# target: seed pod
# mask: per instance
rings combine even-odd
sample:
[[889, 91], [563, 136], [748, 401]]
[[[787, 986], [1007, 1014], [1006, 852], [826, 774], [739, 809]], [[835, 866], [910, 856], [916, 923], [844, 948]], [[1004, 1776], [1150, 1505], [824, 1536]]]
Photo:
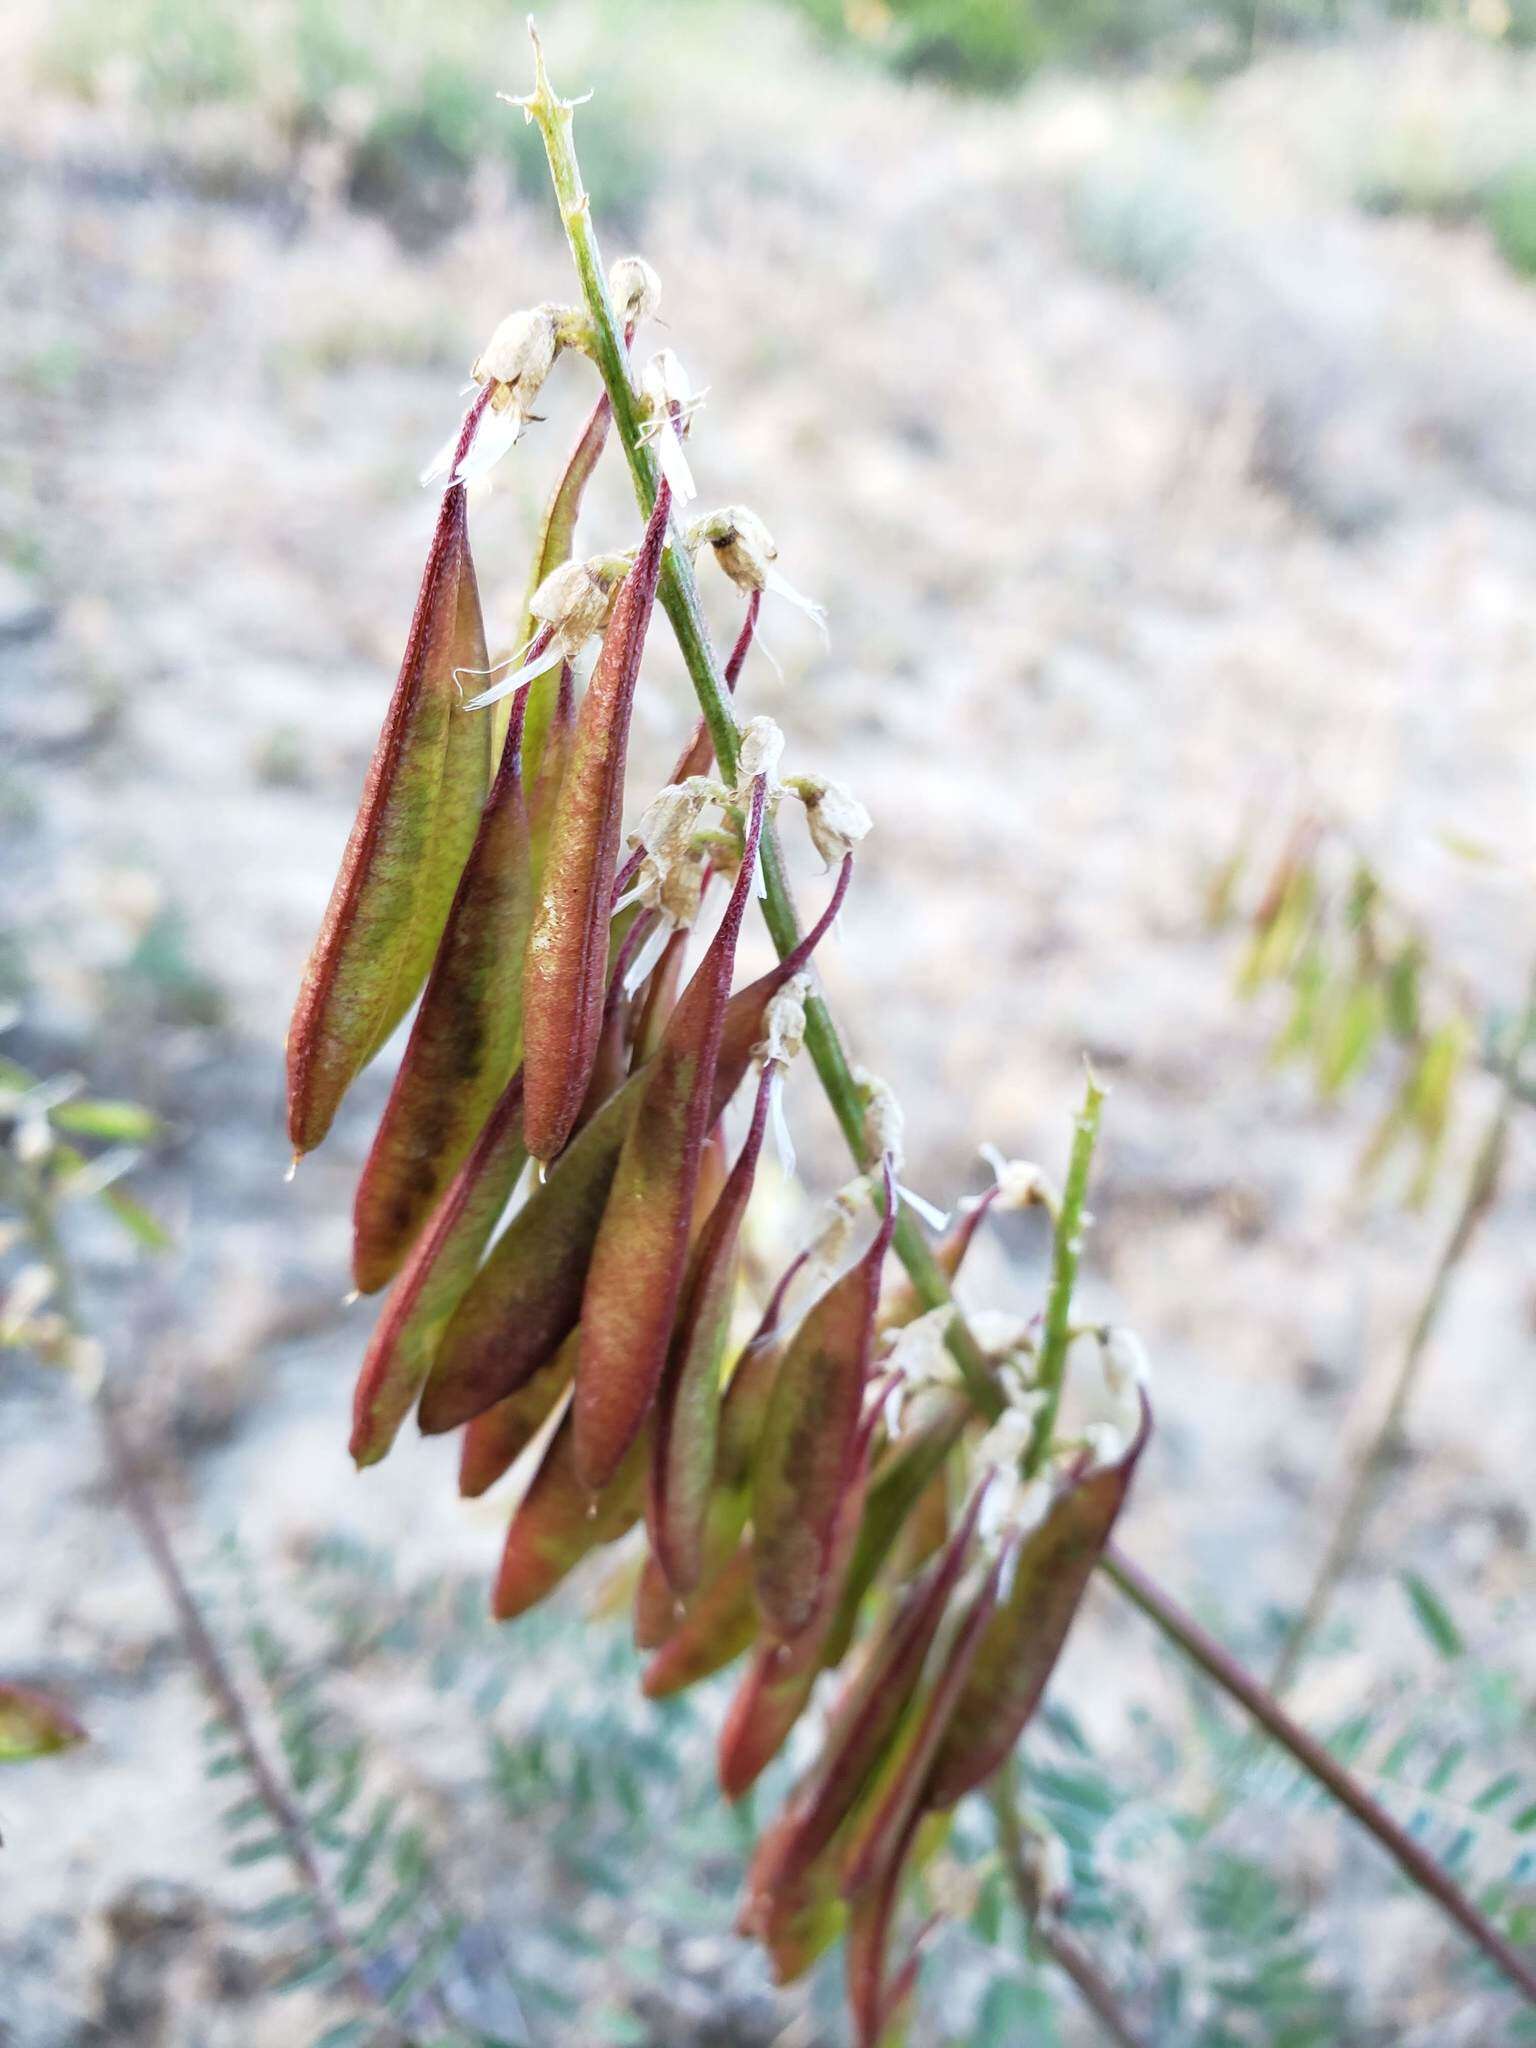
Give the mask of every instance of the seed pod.
[[997, 1605], [1003, 1557], [992, 1561], [973, 1600], [959, 1619], [948, 1640], [935, 1650], [936, 1672], [926, 1692], [909, 1703], [900, 1728], [885, 1755], [867, 1801], [851, 1833], [843, 1864], [843, 1890], [850, 1900], [881, 1880], [900, 1860], [922, 1813], [931, 1767], [952, 1726], [957, 1704], [963, 1695]]
[[840, 1935], [847, 1920], [847, 1910], [838, 1890], [836, 1867], [826, 1859], [790, 1880], [782, 1877], [777, 1868], [780, 1851], [787, 1836], [787, 1823], [782, 1819], [762, 1836], [749, 1870], [745, 1900], [736, 1925], [739, 1935], [757, 1939], [767, 1951], [774, 1983], [781, 1986], [798, 1980]]
[[803, 1628], [823, 1597], [834, 1534], [857, 1443], [869, 1370], [881, 1269], [894, 1225], [896, 1201], [889, 1165], [885, 1169], [883, 1213], [870, 1249], [814, 1303], [788, 1347], [777, 1374], [767, 1414], [755, 1481], [753, 1510], [759, 1598], [770, 1629], [787, 1638]]
[[441, 1334], [474, 1277], [477, 1264], [527, 1162], [521, 1134], [521, 1073], [508, 1085], [408, 1259], [385, 1302], [366, 1351], [356, 1386], [351, 1454], [361, 1468], [384, 1457], [428, 1373]]
[[780, 1326], [786, 1296], [810, 1258], [809, 1250], [798, 1253], [776, 1284], [758, 1327], [734, 1364], [722, 1401], [717, 1448], [717, 1470], [721, 1487], [748, 1490], [782, 1350]]
[[541, 743], [535, 748], [530, 722], [546, 678], [538, 678], [529, 688], [522, 753], [529, 814], [530, 860], [535, 879], [543, 875], [557, 797], [574, 739], [575, 715], [574, 673], [570, 662], [560, 663], [558, 685], [543, 725]]
[[667, 1583], [654, 1554], [648, 1554], [635, 1591], [635, 1639], [638, 1649], [655, 1649], [665, 1642], [735, 1556], [746, 1524], [746, 1502], [740, 1494], [720, 1487], [711, 1499], [706, 1530], [704, 1561], [699, 1589], [686, 1600], [679, 1599]]
[[656, 1699], [672, 1696], [724, 1667], [747, 1649], [756, 1636], [758, 1624], [749, 1544], [743, 1543], [716, 1576], [700, 1591], [647, 1666], [641, 1685], [646, 1697]]
[[[611, 422], [611, 406], [605, 392], [598, 398], [575, 443], [546, 506], [533, 558], [518, 645], [526, 646], [534, 640], [541, 622], [532, 615], [531, 599], [548, 577], [572, 556], [577, 525], [585, 490], [603, 452]], [[534, 811], [536, 838], [538, 830], [538, 805], [534, 795], [543, 772], [548, 734], [559, 690], [561, 694], [570, 686], [563, 665], [557, 685], [553, 668], [537, 679], [532, 686], [525, 728], [525, 775]]]
[[867, 1788], [918, 1685], [949, 1602], [968, 1560], [986, 1482], [982, 1483], [940, 1556], [923, 1576], [911, 1584], [873, 1642], [833, 1710], [817, 1767], [790, 1801], [779, 1863], [780, 1877], [791, 1882], [823, 1855]]
[[[590, 1254], [623, 1142], [639, 1101], [643, 1071], [610, 1097], [583, 1128], [508, 1226], [469, 1287], [439, 1342], [421, 1404], [421, 1428], [430, 1434], [457, 1427], [522, 1385], [549, 1357], [578, 1319]], [[802, 969], [835, 918], [851, 873], [846, 864], [827, 907], [815, 926], [779, 964], [732, 997], [726, 1006], [709, 1115], [713, 1123], [740, 1086], [761, 1036], [764, 1009], [783, 985]]]
[[[483, 722], [458, 716], [457, 668], [485, 668], [486, 656], [462, 485], [445, 491], [398, 679], [322, 926], [306, 968], [288, 1036], [288, 1124], [296, 1155], [310, 1150], [324, 1138], [347, 1086], [385, 1041], [416, 995], [432, 959], [475, 832], [489, 777], [489, 731]], [[471, 407], [464, 435], [471, 434], [481, 407]]]
[[734, 1297], [740, 1228], [750, 1196], [765, 1129], [774, 1069], [765, 1065], [759, 1084], [751, 1123], [736, 1162], [697, 1244], [658, 1394], [648, 1518], [655, 1555], [673, 1591], [686, 1595], [698, 1584], [703, 1565], [708, 1510], [716, 1476], [722, 1364]]
[[638, 1435], [662, 1377], [683, 1272], [703, 1139], [712, 1122], [717, 1062], [739, 931], [752, 884], [766, 793], [760, 780], [754, 787], [740, 871], [717, 933], [672, 1016], [656, 1056], [642, 1072], [640, 1101], [624, 1145], [595, 1242], [581, 1306], [582, 1339], [573, 1398], [574, 1447], [577, 1470], [592, 1491], [605, 1487]]
[[741, 1798], [778, 1751], [808, 1701], [818, 1674], [827, 1666], [827, 1653], [843, 1574], [856, 1537], [863, 1509], [873, 1418], [867, 1418], [860, 1428], [846, 1490], [838, 1506], [828, 1571], [819, 1603], [799, 1632], [789, 1637], [765, 1636], [731, 1704], [719, 1740], [717, 1760], [720, 1783], [728, 1799]]
[[609, 1487], [596, 1499], [577, 1479], [572, 1454], [571, 1416], [568, 1409], [547, 1445], [539, 1469], [511, 1520], [493, 1598], [493, 1613], [498, 1620], [511, 1620], [542, 1601], [590, 1551], [617, 1540], [639, 1519], [643, 1506], [648, 1448], [642, 1436], [632, 1448]]
[[572, 752], [556, 801], [548, 857], [530, 935], [524, 972], [525, 1122], [529, 1151], [541, 1161], [553, 1161], [568, 1137], [587, 1089], [601, 1024], [608, 955], [611, 883], [620, 831], [629, 724], [639, 666], [656, 590], [667, 526], [669, 492], [662, 488], [634, 564], [620, 590], [579, 717]]
[[421, 1400], [420, 1427], [431, 1435], [458, 1427], [524, 1385], [547, 1361], [576, 1322], [591, 1249], [627, 1129], [638, 1103], [638, 1076], [596, 1113], [510, 1222], [464, 1295], [442, 1338]]
[[961, 1438], [972, 1412], [964, 1396], [958, 1395], [944, 1399], [906, 1430], [902, 1438], [878, 1457], [867, 1491], [863, 1518], [842, 1587], [838, 1617], [829, 1645], [828, 1662], [839, 1662], [853, 1636], [861, 1604], [888, 1559], [892, 1547]]
[[915, 1817], [877, 1882], [853, 1901], [849, 1915], [845, 1957], [845, 1979], [857, 2048], [899, 2048], [904, 2036], [903, 2015], [917, 1983], [921, 1946], [938, 1921], [931, 1917], [917, 1936], [902, 1967], [887, 1981], [886, 1958], [903, 1880], [919, 1828]]
[[634, 1031], [634, 1054], [636, 1065], [642, 1064], [653, 1056], [659, 1048], [677, 1001], [691, 932], [682, 927], [672, 934], [637, 998], [638, 1015]]
[[519, 695], [500, 764], [378, 1132], [361, 1177], [354, 1206], [354, 1283], [365, 1294], [383, 1286], [396, 1272], [518, 1063], [521, 1049], [521, 976], [532, 898], [528, 815], [519, 771], [524, 697]]
[[574, 1333], [558, 1349], [551, 1360], [522, 1387], [474, 1419], [466, 1429], [462, 1443], [459, 1476], [460, 1496], [469, 1498], [481, 1496], [505, 1474], [537, 1436], [566, 1393], [574, 1372], [575, 1350]]
[[1086, 1585], [1113, 1528], [1150, 1429], [1150, 1411], [1143, 1396], [1141, 1429], [1122, 1459], [1068, 1485], [1039, 1524], [1020, 1541], [1011, 1587], [982, 1634], [971, 1673], [951, 1710], [941, 1745], [936, 1749], [923, 1798], [930, 1808], [945, 1808], [992, 1775], [1013, 1748], [1036, 1708], [1074, 1619]]

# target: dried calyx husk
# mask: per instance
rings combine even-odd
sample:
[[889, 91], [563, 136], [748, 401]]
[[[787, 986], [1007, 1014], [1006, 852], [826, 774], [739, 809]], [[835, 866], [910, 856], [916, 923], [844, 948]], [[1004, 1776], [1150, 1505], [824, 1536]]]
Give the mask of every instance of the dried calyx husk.
[[[771, 719], [747, 718], [721, 772], [702, 721], [648, 802], [626, 788], [629, 733], [667, 556], [711, 556], [746, 604], [724, 681], [736, 690], [769, 592], [791, 597], [764, 521], [740, 505], [673, 527], [693, 486], [683, 451], [699, 402], [670, 349], [632, 374], [642, 436], [654, 444], [662, 482], [636, 546], [580, 554], [576, 519], [613, 422], [600, 396], [556, 480], [534, 551], [517, 653], [487, 667], [463, 488], [517, 440], [560, 353], [592, 348], [586, 313], [548, 301], [508, 317], [475, 359], [476, 395], [439, 467], [447, 479], [401, 674], [289, 1039], [290, 1125], [296, 1152], [320, 1141], [349, 1082], [423, 993], [357, 1196], [354, 1268], [359, 1289], [389, 1286], [357, 1379], [351, 1450], [360, 1466], [382, 1459], [413, 1409], [424, 1434], [461, 1430], [459, 1490], [513, 1496], [492, 1605], [508, 1621], [543, 1600], [592, 1552], [630, 1537], [641, 1549], [634, 1605], [647, 1694], [659, 1699], [739, 1663], [717, 1750], [722, 1793], [742, 1799], [793, 1734], [812, 1759], [754, 1854], [741, 1919], [785, 1980], [845, 1934], [850, 2006], [862, 2048], [883, 2042], [914, 1994], [917, 1944], [892, 1957], [911, 1887], [954, 1805], [1006, 1762], [1031, 1722], [1123, 1504], [1150, 1431], [1144, 1354], [1128, 1330], [1067, 1315], [1085, 1214], [1079, 1185], [991, 1152], [995, 1184], [936, 1221], [903, 1186], [904, 1118], [891, 1088], [860, 1067], [843, 1068], [841, 1110], [862, 1171], [831, 1195], [744, 1344], [738, 1341], [755, 1251], [751, 1210], [770, 1130], [792, 1176], [783, 1076], [805, 1041], [826, 1052], [813, 956], [840, 911], [871, 816], [842, 781], [804, 768], [780, 777], [785, 738]], [[775, 873], [777, 827], [795, 813], [834, 879], [823, 915], [773, 968], [733, 987], [745, 911]], [[1041, 1308], [958, 1310], [934, 1281], [971, 1283], [970, 1253], [988, 1217], [1037, 1209], [1071, 1272]], [[660, 298], [655, 272], [635, 256], [613, 267], [608, 292], [627, 347]], [[894, 1232], [936, 1227], [922, 1290], [886, 1272]], [[601, 644], [584, 690], [576, 664]]]

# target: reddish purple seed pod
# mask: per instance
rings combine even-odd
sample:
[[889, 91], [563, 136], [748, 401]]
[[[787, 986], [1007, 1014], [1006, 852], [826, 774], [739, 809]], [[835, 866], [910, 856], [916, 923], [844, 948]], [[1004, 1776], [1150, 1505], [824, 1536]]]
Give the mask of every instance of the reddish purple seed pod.
[[790, 1800], [780, 1862], [783, 1875], [791, 1880], [824, 1854], [865, 1793], [918, 1686], [948, 1606], [967, 1564], [986, 1482], [982, 1482], [941, 1554], [920, 1579], [914, 1580], [871, 1644], [833, 1709], [819, 1762]]
[[1067, 1637], [1089, 1579], [1111, 1534], [1150, 1431], [1150, 1410], [1143, 1397], [1142, 1423], [1136, 1438], [1119, 1461], [1066, 1485], [1043, 1520], [1020, 1541], [1011, 1584], [981, 1639], [968, 1682], [953, 1707], [948, 1728], [935, 1755], [923, 1799], [930, 1808], [946, 1808], [992, 1775], [1014, 1748], [1038, 1704]]
[[526, 1162], [521, 1125], [521, 1074], [509, 1082], [386, 1298], [364, 1357], [355, 1392], [351, 1455], [361, 1468], [385, 1456], [430, 1370], [444, 1330], [471, 1283], [484, 1250]]
[[[287, 1041], [288, 1128], [296, 1157], [322, 1142], [347, 1087], [383, 1044], [416, 996], [431, 962], [473, 839], [490, 774], [489, 725], [459, 716], [458, 669], [484, 670], [486, 654], [462, 485], [451, 484], [444, 494], [398, 677], [337, 877], [296, 1001]], [[481, 410], [478, 402], [466, 417], [462, 449]]]
[[593, 1550], [616, 1540], [638, 1521], [643, 1509], [647, 1447], [643, 1438], [634, 1446], [605, 1492], [596, 1497], [579, 1481], [574, 1468], [570, 1414], [568, 1409], [545, 1449], [539, 1468], [511, 1519], [493, 1596], [493, 1613], [498, 1620], [511, 1620], [539, 1603]]
[[531, 1156], [545, 1162], [555, 1159], [571, 1132], [587, 1090], [602, 1020], [607, 977], [611, 889], [621, 827], [629, 726], [640, 662], [654, 601], [666, 534], [670, 495], [664, 482], [634, 563], [620, 588], [598, 660], [581, 706], [571, 753], [556, 799], [546, 862], [532, 923], [524, 969], [525, 1127]]
[[499, 766], [387, 1104], [357, 1190], [354, 1212], [353, 1278], [360, 1292], [373, 1292], [392, 1279], [515, 1069], [521, 1053], [522, 958], [533, 901], [528, 813], [519, 769], [526, 692], [517, 697]]
[[769, 1629], [784, 1637], [796, 1635], [819, 1605], [826, 1583], [837, 1522], [855, 1458], [870, 1366], [881, 1271], [894, 1224], [896, 1198], [887, 1164], [883, 1210], [873, 1242], [863, 1256], [812, 1305], [787, 1347], [776, 1376], [757, 1462], [753, 1505], [759, 1597]]
[[672, 1589], [681, 1596], [694, 1590], [702, 1572], [709, 1508], [716, 1481], [722, 1366], [735, 1292], [738, 1242], [764, 1137], [774, 1070], [766, 1066], [759, 1082], [751, 1123], [735, 1164], [697, 1242], [658, 1394], [648, 1516], [654, 1553]]
[[574, 1338], [567, 1338], [551, 1360], [523, 1386], [469, 1422], [462, 1440], [458, 1489], [464, 1498], [477, 1498], [503, 1477], [541, 1431], [570, 1386], [575, 1360]]
[[712, 1121], [717, 1063], [739, 931], [752, 884], [766, 793], [760, 777], [754, 787], [740, 870], [720, 926], [668, 1024], [656, 1056], [642, 1071], [640, 1100], [628, 1130], [593, 1249], [581, 1306], [581, 1340], [573, 1401], [575, 1462], [584, 1481], [594, 1492], [607, 1484], [642, 1429], [664, 1369], [685, 1262], [703, 1141]]

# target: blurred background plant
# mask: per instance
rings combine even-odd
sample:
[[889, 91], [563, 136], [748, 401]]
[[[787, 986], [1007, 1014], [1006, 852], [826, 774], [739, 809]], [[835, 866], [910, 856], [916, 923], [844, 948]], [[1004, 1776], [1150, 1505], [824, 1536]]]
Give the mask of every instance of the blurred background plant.
[[[1505, 1000], [1480, 1004], [1474, 992], [1450, 985], [1437, 969], [1432, 943], [1394, 903], [1389, 889], [1345, 834], [1305, 815], [1292, 826], [1250, 912], [1252, 930], [1238, 974], [1239, 993], [1253, 998], [1275, 983], [1290, 989], [1290, 1015], [1273, 1045], [1272, 1058], [1307, 1062], [1318, 1092], [1328, 1100], [1369, 1079], [1376, 1064], [1391, 1064], [1386, 1103], [1359, 1157], [1358, 1194], [1369, 1197], [1399, 1153], [1410, 1153], [1412, 1170], [1402, 1180], [1402, 1200], [1422, 1209], [1437, 1185], [1468, 1059], [1479, 1059], [1498, 1083], [1425, 1292], [1406, 1330], [1383, 1410], [1366, 1440], [1353, 1448], [1353, 1466], [1309, 1593], [1281, 1649], [1272, 1683], [1282, 1692], [1291, 1684], [1358, 1552], [1373, 1508], [1395, 1462], [1403, 1459], [1408, 1413], [1457, 1278], [1502, 1192], [1513, 1118], [1536, 1101], [1536, 971]], [[1242, 849], [1216, 879], [1211, 911], [1218, 923], [1229, 914], [1249, 859]], [[1500, 865], [1497, 855], [1474, 843], [1460, 849], [1480, 865]]]

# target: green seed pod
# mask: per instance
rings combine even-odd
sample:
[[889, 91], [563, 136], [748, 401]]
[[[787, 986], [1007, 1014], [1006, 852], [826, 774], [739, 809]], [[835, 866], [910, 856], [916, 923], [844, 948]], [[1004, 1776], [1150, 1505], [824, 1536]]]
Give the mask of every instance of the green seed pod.
[[[397, 683], [330, 901], [301, 986], [288, 1037], [288, 1123], [296, 1156], [323, 1140], [347, 1086], [382, 1045], [416, 996], [436, 950], [459, 877], [472, 844], [489, 777], [489, 730], [484, 722], [458, 716], [457, 670], [485, 668], [484, 634], [468, 536], [463, 486], [449, 485], [443, 500]], [[480, 410], [472, 406], [466, 438]]]
[[388, 1295], [365, 1354], [356, 1387], [351, 1454], [360, 1467], [373, 1463], [385, 1455], [429, 1372], [442, 1333], [474, 1277], [476, 1267], [527, 1161], [521, 1133], [521, 1074], [508, 1084]]
[[459, 1490], [462, 1497], [477, 1498], [503, 1477], [537, 1436], [569, 1388], [574, 1370], [575, 1344], [574, 1333], [557, 1350], [552, 1359], [523, 1386], [474, 1419], [465, 1430], [460, 1457]]
[[653, 605], [666, 533], [669, 494], [663, 486], [632, 569], [624, 579], [579, 716], [572, 751], [556, 800], [548, 853], [524, 968], [525, 1120], [529, 1150], [540, 1161], [553, 1161], [569, 1135], [586, 1093], [602, 1019], [608, 956], [612, 882], [620, 831], [629, 724], [640, 661]]
[[85, 1729], [68, 1710], [41, 1692], [9, 1682], [0, 1682], [0, 1763], [27, 1761], [75, 1746], [88, 1740]]
[[609, 1487], [596, 1498], [577, 1479], [572, 1452], [571, 1418], [568, 1410], [547, 1446], [538, 1471], [512, 1517], [493, 1597], [493, 1613], [498, 1620], [511, 1620], [542, 1601], [592, 1550], [617, 1540], [641, 1517], [648, 1446], [643, 1437], [635, 1443]]
[[520, 775], [522, 717], [527, 697], [519, 695], [497, 773], [379, 1129], [359, 1183], [354, 1212], [354, 1280], [360, 1292], [372, 1292], [392, 1279], [520, 1060], [522, 957], [531, 913], [532, 885], [528, 815]]
[[749, 1546], [743, 1542], [723, 1568], [700, 1590], [646, 1668], [641, 1687], [649, 1699], [670, 1697], [726, 1666], [750, 1646], [756, 1635], [758, 1623]]

